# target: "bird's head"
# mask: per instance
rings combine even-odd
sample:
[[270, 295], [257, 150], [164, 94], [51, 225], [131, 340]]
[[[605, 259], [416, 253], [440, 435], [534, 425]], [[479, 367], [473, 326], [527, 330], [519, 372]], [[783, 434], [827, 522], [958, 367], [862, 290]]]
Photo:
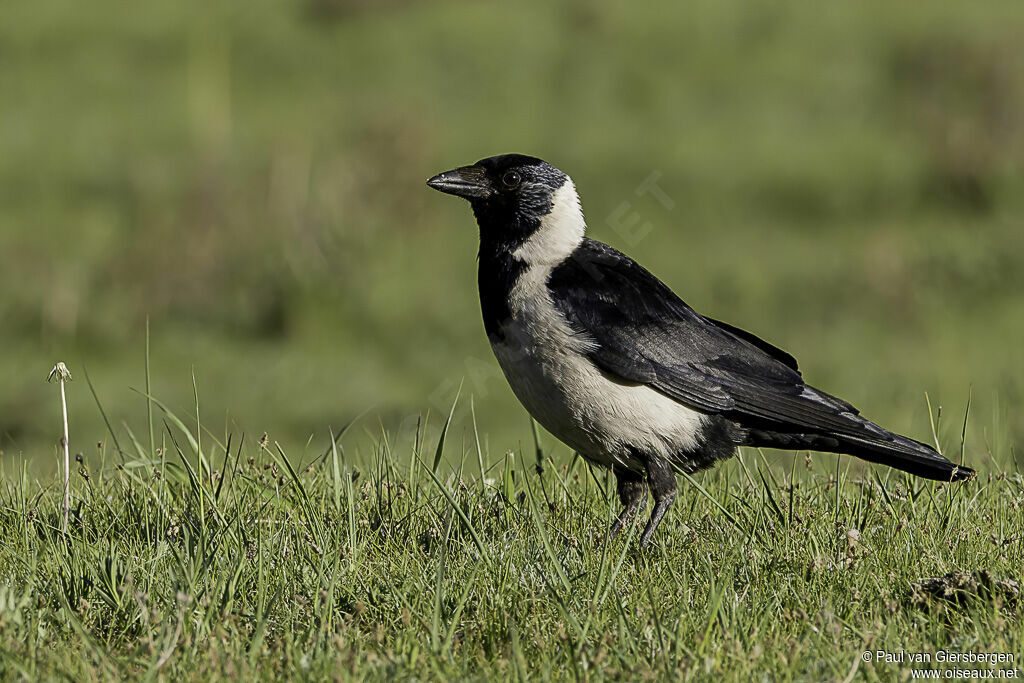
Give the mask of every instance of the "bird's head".
[[[427, 181], [428, 186], [442, 192], [467, 199], [471, 204], [480, 229], [482, 243], [512, 252], [524, 260], [562, 259], [582, 240], [585, 227], [577, 193], [571, 179], [563, 172], [538, 158], [516, 154], [507, 154], [483, 159], [473, 164], [441, 173]], [[533, 254], [522, 252], [531, 245]]]

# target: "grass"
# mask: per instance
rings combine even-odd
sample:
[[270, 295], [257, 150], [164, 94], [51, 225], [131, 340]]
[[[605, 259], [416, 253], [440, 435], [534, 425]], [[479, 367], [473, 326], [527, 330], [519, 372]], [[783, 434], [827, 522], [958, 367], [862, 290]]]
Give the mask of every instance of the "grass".
[[[78, 462], [70, 529], [61, 533], [61, 484], [31, 479], [26, 466], [5, 474], [0, 502], [0, 677], [95, 679], [232, 677], [376, 679], [613, 678], [772, 680], [889, 680], [908, 675], [909, 665], [862, 662], [863, 650], [1006, 652], [1024, 654], [1021, 601], [1012, 583], [1024, 565], [1024, 477], [1002, 469], [1007, 453], [989, 453], [988, 465], [977, 480], [950, 487], [828, 456], [768, 459], [755, 450], [681, 484], [681, 494], [648, 551], [638, 550], [636, 526], [608, 544], [603, 535], [618, 507], [608, 473], [591, 469], [580, 458], [552, 457], [541, 438], [530, 448], [497, 456], [479, 447], [475, 422], [455, 429], [448, 414], [437, 440], [426, 439], [426, 420], [408, 440], [353, 423], [298, 457], [268, 439], [220, 437], [155, 401], [158, 446], [152, 451], [127, 426]], [[963, 590], [932, 591], [922, 580], [962, 571]], [[943, 445], [958, 454], [956, 438]]]

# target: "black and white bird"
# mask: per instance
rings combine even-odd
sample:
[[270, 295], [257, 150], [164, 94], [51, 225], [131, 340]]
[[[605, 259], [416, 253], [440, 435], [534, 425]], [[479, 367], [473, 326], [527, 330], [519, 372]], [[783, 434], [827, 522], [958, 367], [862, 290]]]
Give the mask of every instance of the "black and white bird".
[[927, 445], [889, 431], [862, 417], [851, 404], [805, 384], [794, 357], [742, 329], [698, 314], [648, 271], [621, 252], [585, 236], [586, 225], [575, 186], [566, 174], [537, 158], [509, 153], [436, 175], [427, 182], [431, 188], [469, 200], [480, 231], [478, 285], [485, 329], [495, 355], [515, 395], [541, 425], [592, 463], [612, 468], [624, 509], [610, 530], [614, 535], [642, 509], [650, 492], [655, 505], [640, 540], [646, 546], [676, 496], [675, 469], [692, 473], [733, 455], [739, 446], [813, 450], [848, 454], [934, 480], [951, 481], [971, 478], [973, 470], [954, 464]]

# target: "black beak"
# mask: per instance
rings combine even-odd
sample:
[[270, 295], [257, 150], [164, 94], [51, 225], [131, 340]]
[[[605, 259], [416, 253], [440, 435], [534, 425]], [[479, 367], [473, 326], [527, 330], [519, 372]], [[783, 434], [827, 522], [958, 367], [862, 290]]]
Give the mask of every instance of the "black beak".
[[478, 166], [466, 166], [438, 174], [427, 181], [427, 185], [438, 191], [472, 200], [477, 199], [485, 199], [491, 196], [493, 191], [487, 179], [484, 169]]

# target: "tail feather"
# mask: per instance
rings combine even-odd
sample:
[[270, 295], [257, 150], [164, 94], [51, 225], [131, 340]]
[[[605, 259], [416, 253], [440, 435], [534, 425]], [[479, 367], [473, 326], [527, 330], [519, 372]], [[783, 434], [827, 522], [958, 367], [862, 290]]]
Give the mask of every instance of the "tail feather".
[[950, 461], [928, 445], [885, 430], [865, 420], [870, 427], [861, 435], [819, 433], [815, 434], [778, 432], [763, 430], [751, 430], [746, 445], [793, 450], [806, 449], [852, 455], [867, 461], [883, 464], [923, 478], [942, 481], [959, 481], [973, 478], [976, 472], [970, 468], [958, 465]]

